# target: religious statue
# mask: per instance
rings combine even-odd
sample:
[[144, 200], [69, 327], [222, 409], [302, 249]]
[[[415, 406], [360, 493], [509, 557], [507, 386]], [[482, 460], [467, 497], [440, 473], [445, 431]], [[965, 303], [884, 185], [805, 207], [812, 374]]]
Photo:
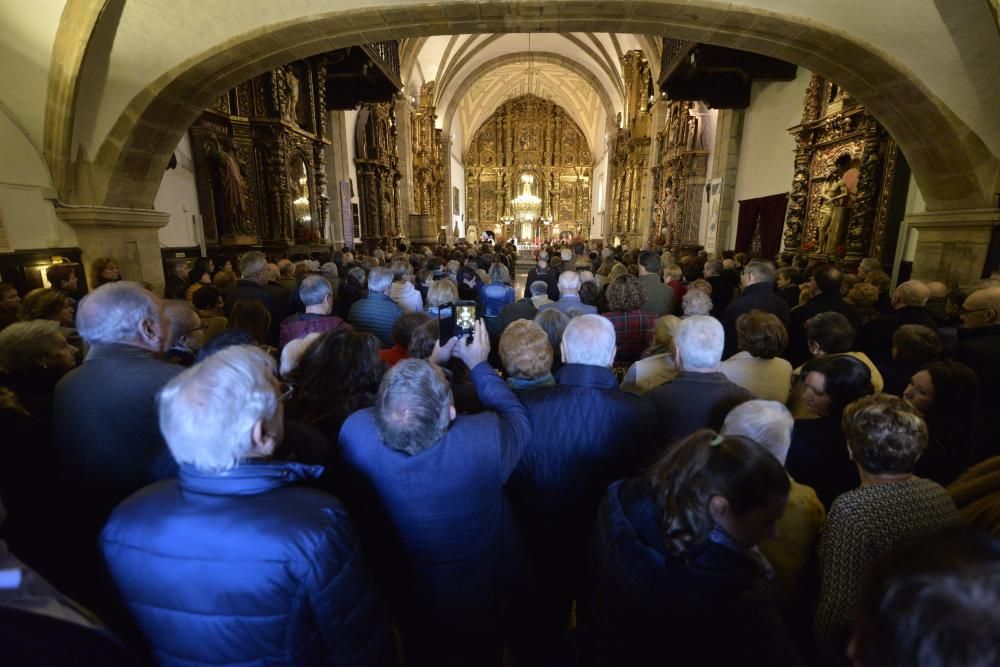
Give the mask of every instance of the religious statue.
[[817, 224], [817, 252], [832, 255], [837, 253], [845, 235], [848, 217], [850, 192], [843, 176], [851, 166], [851, 157], [845, 153], [837, 158], [835, 168], [830, 174], [820, 194], [821, 202]]
[[291, 67], [282, 68], [279, 83], [282, 87], [285, 93], [281, 111], [281, 118], [298, 126], [297, 112], [297, 108], [299, 97], [299, 82], [297, 77]]
[[222, 236], [230, 235], [234, 236], [255, 237], [257, 233], [247, 215], [247, 188], [232, 140], [225, 136], [221, 141], [216, 137], [206, 147], [206, 155], [212, 166], [214, 200], [219, 231]]

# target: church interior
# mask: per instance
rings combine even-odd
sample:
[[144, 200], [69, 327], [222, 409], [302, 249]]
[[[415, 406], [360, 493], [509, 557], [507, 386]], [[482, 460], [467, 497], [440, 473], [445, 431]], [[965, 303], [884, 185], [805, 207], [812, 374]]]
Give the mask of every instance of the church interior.
[[[15, 644], [28, 664], [793, 665], [999, 665], [1000, 459], [1000, 0], [210, 0], [16, 0], [0, 3], [0, 391], [0, 492], [0, 664]], [[918, 579], [918, 563], [933, 575], [987, 562], [965, 598], [925, 598], [892, 588], [890, 564]], [[890, 618], [915, 637], [897, 642], [945, 654], [939, 662], [874, 660]], [[39, 616], [82, 630], [57, 636]], [[906, 570], [908, 539], [924, 539]], [[779, 521], [798, 516], [783, 543]]]
[[[485, 232], [532, 247], [542, 240], [575, 238], [640, 248], [659, 242], [675, 250], [744, 251], [773, 257], [782, 250], [835, 257], [848, 263], [875, 256], [898, 281], [910, 276], [964, 286], [990, 273], [1000, 259], [996, 235], [1000, 137], [994, 57], [1000, 48], [994, 2], [839, 3], [826, 9], [794, 3], [648, 2], [627, 10], [618, 3], [451, 2], [427, 6], [404, 2], [370, 9], [347, 1], [329, 9], [318, 2], [282, 9], [257, 2], [236, 20], [223, 5], [172, 12], [144, 3], [111, 0], [99, 3], [52, 2], [3, 8], [6, 31], [0, 129], [5, 157], [0, 185], [0, 273], [24, 291], [45, 284], [43, 267], [62, 261], [87, 267], [95, 257], [113, 256], [126, 277], [162, 287], [164, 260], [229, 255], [255, 248], [279, 256], [360, 244], [380, 245], [477, 239]], [[846, 206], [821, 206], [843, 157]]]

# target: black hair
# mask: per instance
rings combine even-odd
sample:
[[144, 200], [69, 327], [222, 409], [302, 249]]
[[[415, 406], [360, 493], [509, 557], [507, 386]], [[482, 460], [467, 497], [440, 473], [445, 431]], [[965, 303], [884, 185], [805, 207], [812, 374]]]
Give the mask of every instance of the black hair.
[[646, 471], [644, 478], [656, 502], [660, 515], [660, 525], [667, 548], [676, 555], [682, 554], [689, 548], [706, 540], [714, 525], [709, 508], [710, 497], [717, 495], [725, 497], [734, 513], [741, 514], [766, 505], [773, 497], [787, 495], [790, 489], [789, 478], [781, 463], [761, 445], [747, 438], [717, 435], [714, 431], [703, 429], [670, 446], [664, 455]]
[[830, 415], [839, 420], [845, 408], [855, 400], [874, 393], [871, 377], [871, 372], [867, 365], [852, 356], [841, 354], [813, 359], [804, 365], [801, 372], [803, 378], [811, 372], [821, 373], [825, 379], [824, 391], [831, 398]]

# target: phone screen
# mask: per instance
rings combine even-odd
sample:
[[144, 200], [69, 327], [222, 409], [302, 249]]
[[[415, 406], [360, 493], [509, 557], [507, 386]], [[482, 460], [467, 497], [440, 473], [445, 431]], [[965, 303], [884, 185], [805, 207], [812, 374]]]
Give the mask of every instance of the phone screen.
[[455, 312], [455, 335], [471, 337], [474, 331], [475, 318], [476, 314], [476, 306], [475, 302], [469, 301], [461, 301], [456, 305]]

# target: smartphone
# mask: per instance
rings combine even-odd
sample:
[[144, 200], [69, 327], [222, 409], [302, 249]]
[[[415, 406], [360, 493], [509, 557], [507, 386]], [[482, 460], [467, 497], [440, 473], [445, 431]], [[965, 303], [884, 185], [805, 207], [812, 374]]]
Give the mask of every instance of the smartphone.
[[455, 313], [454, 304], [448, 303], [439, 306], [438, 311], [439, 345], [444, 346], [455, 334]]
[[471, 343], [473, 337], [476, 314], [476, 302], [472, 301], [459, 301], [455, 307], [455, 312], [454, 335], [460, 337], [464, 336], [467, 343]]

